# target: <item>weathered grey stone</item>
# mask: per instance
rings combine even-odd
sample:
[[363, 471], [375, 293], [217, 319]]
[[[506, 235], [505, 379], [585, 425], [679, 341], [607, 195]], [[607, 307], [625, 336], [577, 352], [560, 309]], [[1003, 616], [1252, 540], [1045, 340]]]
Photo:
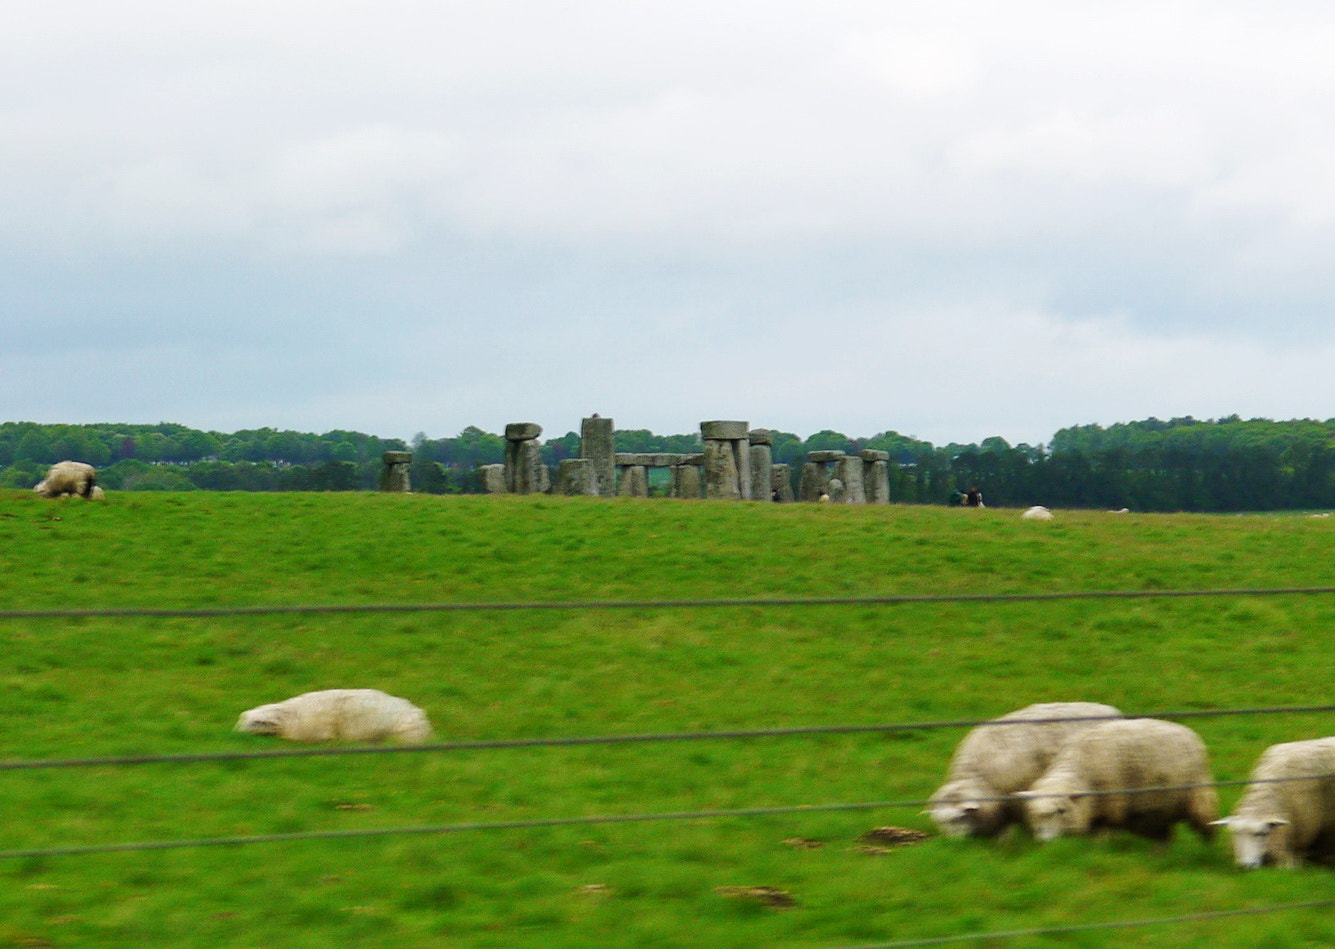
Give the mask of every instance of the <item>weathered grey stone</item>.
[[707, 498], [714, 500], [738, 500], [742, 498], [737, 459], [732, 442], [723, 440], [706, 440], [704, 453], [705, 493]]
[[772, 430], [760, 428], [750, 430], [747, 436], [751, 445], [772, 445]]
[[675, 498], [696, 500], [702, 498], [702, 490], [701, 467], [695, 464], [681, 464], [670, 469], [671, 480], [670, 487], [671, 496]]
[[410, 479], [410, 466], [413, 455], [409, 452], [403, 452], [393, 451], [384, 453], [382, 457], [383, 465], [378, 481], [379, 490], [387, 492], [406, 493], [411, 492]]
[[825, 494], [831, 503], [845, 503], [847, 498], [846, 486], [842, 480], [833, 477], [827, 482]]
[[567, 458], [559, 462], [554, 493], [575, 496], [596, 496], [597, 490], [592, 461], [584, 458]]
[[836, 498], [833, 490], [829, 491], [832, 501], [837, 500], [843, 503], [858, 504], [863, 504], [866, 500], [862, 478], [863, 461], [855, 455], [841, 459], [837, 462], [831, 484], [835, 481], [842, 482], [842, 497]]
[[618, 492], [621, 497], [642, 498], [649, 498], [648, 487], [647, 470], [644, 466], [632, 465], [620, 469], [620, 483]]
[[781, 503], [791, 503], [795, 500], [791, 480], [789, 464], [774, 464], [771, 469], [771, 496]]
[[826, 494], [828, 478], [824, 464], [808, 462], [803, 467], [799, 489], [799, 498], [805, 502], [814, 502], [819, 500], [822, 494]]
[[865, 462], [879, 462], [877, 461], [887, 462], [891, 459], [889, 451], [866, 449], [859, 451], [858, 456]]
[[614, 424], [612, 419], [596, 415], [582, 420], [580, 455], [593, 464], [594, 480], [597, 494], [604, 497], [613, 497], [616, 492], [616, 480], [614, 436]]
[[749, 425], [746, 421], [716, 421], [701, 421], [701, 437], [705, 440], [727, 440], [731, 441], [748, 439]]
[[509, 491], [518, 494], [539, 494], [549, 492], [551, 485], [549, 472], [541, 457], [541, 447], [537, 440], [528, 440], [521, 442], [507, 442], [507, 455], [506, 481]]
[[616, 466], [625, 466], [636, 465], [648, 467], [669, 467], [683, 463], [684, 455], [677, 453], [616, 453], [614, 457]]
[[682, 464], [703, 467], [705, 463], [705, 457], [703, 453], [696, 453], [683, 456]]
[[750, 500], [767, 501], [771, 500], [772, 484], [772, 451], [769, 443], [758, 443], [751, 441], [749, 445], [749, 465], [751, 485]]
[[539, 438], [543, 430], [540, 424], [528, 422], [506, 424], [505, 437], [507, 441], [516, 442], [521, 442]]
[[839, 450], [817, 450], [808, 453], [808, 462], [821, 463], [836, 462], [846, 457], [846, 452]]
[[868, 504], [890, 504], [889, 471], [889, 462], [879, 460], [868, 463], [864, 462], [863, 473], [864, 489]]
[[488, 464], [479, 467], [484, 492], [490, 494], [508, 493], [505, 473], [505, 466], [501, 464]]

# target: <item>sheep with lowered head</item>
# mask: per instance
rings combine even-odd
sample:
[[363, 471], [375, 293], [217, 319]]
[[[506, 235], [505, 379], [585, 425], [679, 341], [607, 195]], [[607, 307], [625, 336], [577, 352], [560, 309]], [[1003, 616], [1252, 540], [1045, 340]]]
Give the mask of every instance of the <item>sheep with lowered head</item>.
[[1203, 839], [1212, 840], [1219, 799], [1212, 783], [1205, 744], [1193, 730], [1177, 723], [1143, 718], [1105, 722], [1074, 735], [1039, 779], [1018, 797], [1023, 798], [1026, 820], [1038, 839], [1047, 840], [1066, 835], [1084, 835], [1101, 828], [1120, 828], [1158, 841], [1168, 841], [1175, 823], [1185, 820]]
[[1032, 704], [973, 729], [960, 743], [950, 764], [944, 785], [932, 796], [927, 812], [945, 835], [957, 837], [993, 837], [1022, 819], [1022, 805], [1010, 795], [1029, 787], [1049, 766], [1065, 743], [1074, 735], [1111, 718], [1122, 718], [1122, 713], [1113, 706], [1087, 702], [1060, 702]]
[[431, 736], [431, 726], [424, 711], [407, 700], [373, 689], [333, 689], [305, 693], [280, 702], [260, 706], [243, 712], [236, 725], [236, 731], [275, 736], [297, 741], [321, 741], [339, 739], [354, 741], [378, 741], [391, 738], [407, 743], [419, 743]]
[[85, 463], [65, 460], [52, 465], [43, 481], [33, 487], [34, 492], [43, 497], [52, 498], [77, 495], [86, 498], [91, 498], [96, 484], [96, 473], [94, 467]]
[[1037, 520], [1052, 520], [1054, 516], [1048, 508], [1040, 505], [1036, 505], [1031, 507], [1022, 513], [1022, 519]]
[[1305, 858], [1335, 855], [1335, 736], [1273, 745], [1262, 754], [1251, 773], [1249, 785], [1231, 816], [1215, 821], [1231, 830], [1236, 864], [1247, 869], [1270, 864], [1292, 869]]

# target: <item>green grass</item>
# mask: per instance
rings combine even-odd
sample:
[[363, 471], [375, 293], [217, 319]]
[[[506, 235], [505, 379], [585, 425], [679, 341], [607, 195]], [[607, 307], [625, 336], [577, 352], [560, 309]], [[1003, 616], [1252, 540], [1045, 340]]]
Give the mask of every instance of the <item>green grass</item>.
[[[427, 710], [443, 740], [985, 718], [1038, 700], [1106, 700], [1129, 711], [1330, 703], [1335, 596], [820, 607], [0, 620], [0, 757], [9, 759], [272, 748], [280, 743], [230, 731], [241, 709], [316, 688], [374, 686], [412, 699]], [[1335, 897], [1330, 868], [1242, 873], [1233, 869], [1225, 840], [1206, 845], [1184, 832], [1167, 848], [1124, 835], [1038, 846], [1021, 833], [995, 843], [938, 839], [874, 857], [857, 851], [857, 836], [880, 823], [932, 829], [917, 809], [459, 833], [0, 861], [0, 946], [759, 946], [831, 947], [924, 936], [1152, 917]], [[24, 492], [0, 492], [0, 608], [654, 599], [1329, 586], [1335, 521], [1297, 517], [1226, 517], [1059, 512], [1053, 523], [1021, 522], [1016, 511], [381, 495], [113, 494], [106, 504], [41, 501]], [[589, 815], [924, 798], [938, 785], [959, 731], [888, 734], [0, 772], [0, 849]], [[1310, 911], [1188, 925], [997, 942], [1019, 946], [1320, 947], [1335, 941], [1335, 913]], [[1244, 778], [1260, 750], [1273, 742], [1335, 733], [1331, 714], [1195, 719], [1220, 779]], [[718, 894], [717, 887], [759, 885], [790, 891], [798, 905], [780, 910]], [[784, 845], [793, 836], [821, 841], [817, 850]]]

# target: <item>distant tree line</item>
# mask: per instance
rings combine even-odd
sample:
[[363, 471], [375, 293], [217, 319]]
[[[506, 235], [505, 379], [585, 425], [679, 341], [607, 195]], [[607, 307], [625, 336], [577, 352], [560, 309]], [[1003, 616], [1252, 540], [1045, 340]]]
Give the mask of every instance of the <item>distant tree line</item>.
[[[789, 464], [795, 482], [809, 451], [879, 449], [891, 454], [891, 496], [904, 503], [947, 503], [954, 492], [977, 486], [989, 505], [1112, 508], [1152, 511], [1245, 511], [1335, 507], [1335, 421], [1244, 419], [1233, 416], [1214, 420], [1183, 418], [1063, 428], [1047, 446], [1011, 445], [1003, 438], [941, 446], [888, 431], [863, 439], [824, 429], [805, 439], [791, 433], [773, 432], [774, 461]], [[264, 428], [231, 433], [207, 432], [172, 423], [71, 425], [0, 422], [0, 487], [32, 487], [54, 461], [70, 459], [95, 465], [102, 485], [111, 490], [185, 490], [306, 491], [372, 490], [377, 485], [383, 452], [410, 450], [415, 455], [411, 474], [414, 491], [429, 493], [472, 493], [482, 490], [477, 467], [504, 461], [504, 437], [470, 426], [452, 438], [431, 439], [419, 432], [409, 443], [343, 430], [314, 434]], [[647, 430], [617, 430], [618, 451], [690, 453], [703, 449], [698, 434], [659, 436]], [[579, 454], [580, 435], [570, 432], [543, 444], [544, 461], [551, 466]]]

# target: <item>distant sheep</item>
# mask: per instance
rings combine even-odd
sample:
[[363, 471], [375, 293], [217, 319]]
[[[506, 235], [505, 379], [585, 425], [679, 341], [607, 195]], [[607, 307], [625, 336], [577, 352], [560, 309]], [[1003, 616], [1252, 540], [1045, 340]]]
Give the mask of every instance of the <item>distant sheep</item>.
[[67, 460], [52, 465], [43, 481], [33, 487], [34, 492], [43, 497], [52, 498], [77, 495], [86, 498], [91, 497], [96, 485], [96, 471], [91, 465]]
[[1085, 702], [1037, 703], [999, 717], [995, 722], [1016, 724], [990, 724], [977, 727], [966, 735], [953, 756], [944, 785], [933, 796], [927, 811], [944, 834], [956, 837], [993, 837], [1023, 818], [1022, 804], [1008, 795], [1026, 789], [1041, 776], [1070, 737], [1109, 718], [1121, 718], [1122, 712], [1109, 705]]
[[[1177, 723], [1142, 718], [1108, 722], [1080, 732], [1068, 742], [1047, 770], [1022, 797], [1026, 820], [1040, 841], [1068, 835], [1083, 835], [1102, 828], [1121, 828], [1161, 842], [1169, 839], [1175, 823], [1184, 819], [1204, 840], [1212, 839], [1219, 806], [1203, 741], [1193, 730]], [[1137, 788], [1164, 788], [1136, 793]]]
[[1250, 783], [1232, 815], [1215, 822], [1230, 828], [1236, 863], [1243, 868], [1255, 868], [1267, 864], [1290, 868], [1298, 866], [1302, 859], [1335, 855], [1335, 736], [1318, 739], [1277, 744], [1267, 749], [1258, 760], [1250, 777]]
[[1051, 520], [1054, 516], [1050, 510], [1043, 506], [1033, 506], [1022, 513], [1021, 517], [1024, 519], [1037, 520]]
[[273, 735], [296, 741], [321, 741], [339, 739], [354, 741], [379, 741], [390, 737], [406, 743], [419, 743], [431, 736], [431, 726], [425, 713], [409, 701], [374, 689], [335, 689], [304, 693], [281, 702], [261, 706], [242, 712], [235, 730], [254, 734]]

